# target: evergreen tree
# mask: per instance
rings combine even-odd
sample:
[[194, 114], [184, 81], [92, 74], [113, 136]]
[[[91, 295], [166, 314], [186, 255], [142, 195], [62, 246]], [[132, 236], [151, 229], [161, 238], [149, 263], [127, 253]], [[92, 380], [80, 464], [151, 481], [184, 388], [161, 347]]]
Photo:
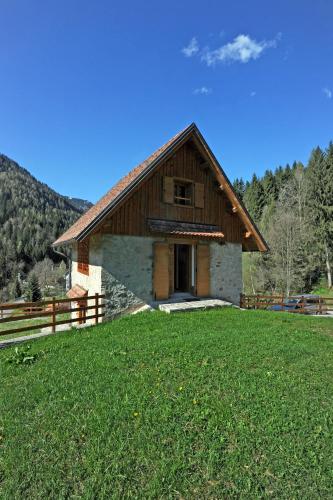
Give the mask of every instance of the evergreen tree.
[[266, 170], [265, 174], [262, 180], [262, 184], [264, 191], [265, 198], [265, 202], [266, 204], [270, 204], [278, 199], [278, 190], [276, 180], [274, 175], [271, 170]]
[[32, 273], [31, 273], [28, 280], [26, 292], [26, 298], [28, 302], [36, 302], [40, 301], [42, 297], [39, 283], [36, 274]]
[[244, 202], [250, 214], [256, 222], [259, 222], [262, 214], [265, 203], [265, 195], [263, 187], [258, 177], [254, 174], [248, 188], [246, 190], [244, 196]]
[[236, 178], [233, 183], [233, 187], [236, 193], [241, 200], [242, 200], [245, 192], [245, 184], [243, 179], [241, 178]]
[[19, 279], [17, 278], [15, 282], [15, 298], [18, 298], [22, 296], [22, 289]]
[[309, 196], [308, 200], [309, 208], [309, 215], [312, 219], [313, 225], [313, 230], [316, 238], [321, 260], [324, 263], [326, 270], [328, 286], [332, 288], [332, 271], [333, 249], [333, 143], [331, 142], [325, 153], [318, 147], [312, 152], [309, 163], [307, 173], [309, 184]]

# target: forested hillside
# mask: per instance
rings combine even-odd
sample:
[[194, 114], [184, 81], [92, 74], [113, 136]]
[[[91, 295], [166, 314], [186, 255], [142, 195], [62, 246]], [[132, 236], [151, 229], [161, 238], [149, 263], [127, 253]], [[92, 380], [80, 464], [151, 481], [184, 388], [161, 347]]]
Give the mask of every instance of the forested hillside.
[[84, 212], [88, 210], [93, 204], [90, 202], [86, 200], [65, 196], [66, 200], [68, 201], [70, 205], [74, 207], [74, 209], [81, 211], [79, 212]]
[[22, 168], [15, 162], [3, 155], [0, 155], [0, 289], [4, 298], [13, 295], [12, 290], [15, 286], [16, 279], [19, 273], [24, 277], [36, 262], [41, 261], [46, 255], [54, 261], [60, 260], [58, 256], [54, 253], [50, 244], [79, 217], [82, 211], [74, 206], [73, 202], [55, 192], [46, 185], [38, 181], [26, 170]]
[[245, 182], [241, 179], [236, 179], [233, 185], [265, 237], [270, 247], [270, 252], [266, 254], [247, 254], [244, 258], [244, 277], [245, 291], [254, 293], [265, 290], [273, 292], [308, 292], [323, 279], [332, 288], [333, 248], [333, 143], [330, 143], [325, 152], [318, 147], [313, 150], [307, 165], [296, 161], [292, 166], [278, 167], [274, 172], [267, 170], [262, 178], [253, 175], [251, 182]]

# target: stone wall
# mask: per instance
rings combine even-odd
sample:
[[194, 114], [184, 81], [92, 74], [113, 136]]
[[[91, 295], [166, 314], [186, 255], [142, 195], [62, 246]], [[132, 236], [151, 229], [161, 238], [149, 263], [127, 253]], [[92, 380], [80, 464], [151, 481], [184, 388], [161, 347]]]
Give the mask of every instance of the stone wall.
[[146, 237], [125, 236], [111, 235], [102, 235], [103, 268], [101, 276], [102, 292], [106, 294], [106, 308], [105, 312], [108, 317], [113, 317], [131, 309], [134, 309], [153, 300], [153, 245], [156, 238]]
[[225, 299], [235, 304], [239, 305], [240, 295], [242, 291], [242, 248], [240, 244], [228, 243], [224, 245], [220, 245], [217, 243], [211, 243], [210, 248], [211, 261], [210, 266], [211, 294], [213, 297]]
[[[72, 284], [78, 284], [88, 290], [89, 295], [96, 293], [105, 293], [105, 311], [107, 317], [113, 317], [127, 311], [136, 309], [141, 305], [153, 302], [153, 262], [154, 242], [161, 238], [112, 235], [97, 235], [90, 238], [89, 277], [77, 271], [77, 255], [76, 244], [73, 248]], [[228, 300], [235, 304], [239, 304], [240, 293], [242, 292], [242, 249], [240, 244], [229, 243], [222, 245], [210, 243], [210, 254], [211, 258], [210, 267], [211, 296]]]

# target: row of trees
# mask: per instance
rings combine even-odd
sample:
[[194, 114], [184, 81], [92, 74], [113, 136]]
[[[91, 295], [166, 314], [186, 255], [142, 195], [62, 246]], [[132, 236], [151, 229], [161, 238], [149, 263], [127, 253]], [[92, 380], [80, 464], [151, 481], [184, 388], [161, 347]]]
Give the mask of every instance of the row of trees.
[[233, 185], [268, 242], [270, 253], [246, 255], [244, 261], [244, 273], [245, 291], [257, 292], [263, 290], [286, 293], [297, 292], [308, 292], [319, 282], [322, 276], [326, 276], [328, 287], [332, 287], [333, 245], [333, 142], [324, 151], [318, 147], [314, 149], [306, 166], [296, 161], [292, 166], [280, 167], [273, 172], [268, 170], [260, 180], [255, 174], [251, 181], [246, 183], [241, 179], [236, 179]]

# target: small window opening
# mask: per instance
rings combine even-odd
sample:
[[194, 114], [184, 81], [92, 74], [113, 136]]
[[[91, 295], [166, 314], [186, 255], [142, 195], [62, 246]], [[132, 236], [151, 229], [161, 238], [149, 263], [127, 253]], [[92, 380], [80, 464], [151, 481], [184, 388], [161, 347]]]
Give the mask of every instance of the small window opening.
[[180, 205], [191, 206], [193, 203], [193, 193], [192, 184], [190, 183], [175, 181], [174, 184], [174, 203]]

